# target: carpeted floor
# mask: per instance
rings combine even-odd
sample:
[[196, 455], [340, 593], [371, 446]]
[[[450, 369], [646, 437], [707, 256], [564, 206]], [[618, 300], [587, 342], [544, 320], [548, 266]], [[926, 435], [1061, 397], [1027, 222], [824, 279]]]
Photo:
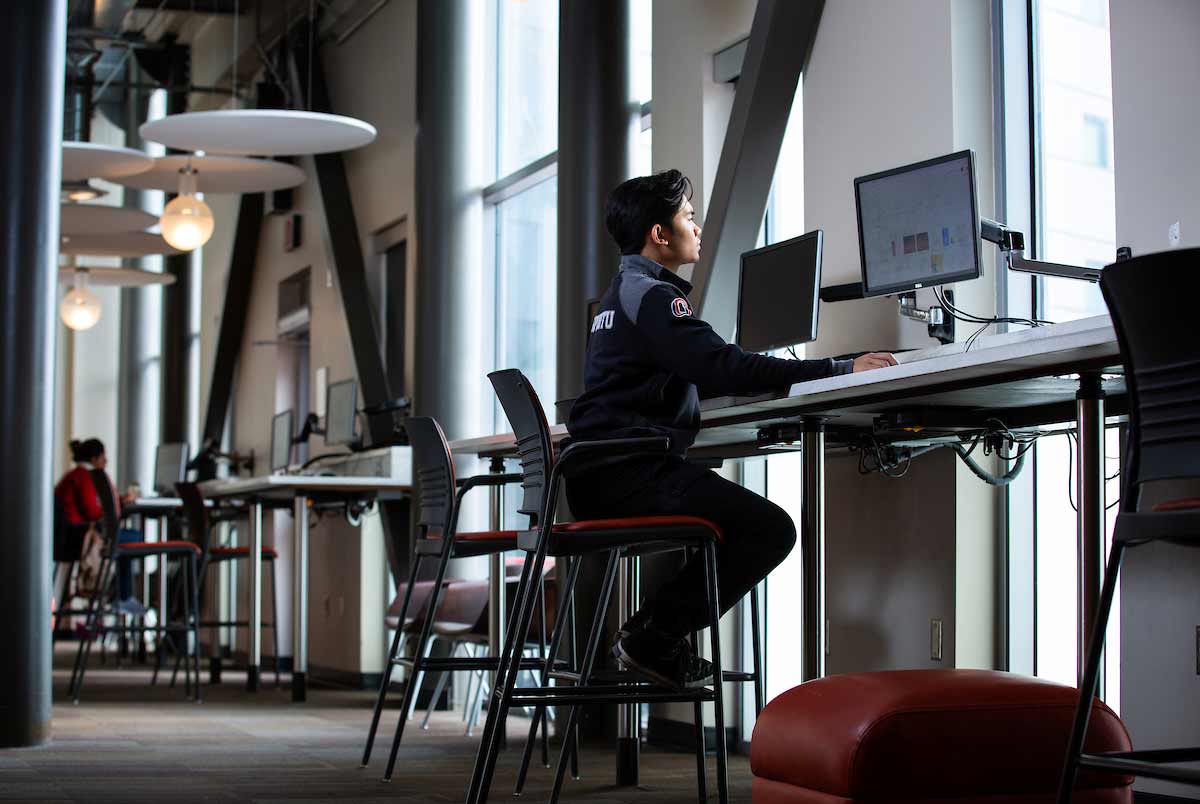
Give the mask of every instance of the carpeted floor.
[[[292, 704], [288, 689], [269, 686], [258, 694], [244, 692], [244, 675], [226, 671], [223, 685], [205, 687], [202, 705], [183, 700], [182, 690], [148, 686], [149, 670], [90, 669], [80, 706], [64, 702], [71, 645], [62, 645], [56, 654], [54, 740], [39, 748], [0, 751], [0, 801], [11, 802], [239, 802], [309, 804], [320, 802], [462, 802], [469, 779], [478, 738], [465, 738], [458, 712], [436, 713], [429, 731], [421, 733], [418, 719], [406, 735], [392, 783], [380, 782], [397, 713], [386, 712], [370, 768], [361, 770], [359, 762], [373, 703], [373, 693], [311, 688], [307, 704]], [[606, 804], [618, 802], [696, 802], [695, 764], [692, 755], [644, 750], [641, 789], [614, 788], [612, 752], [599, 745], [584, 748], [581, 780], [567, 780], [562, 800]], [[510, 725], [510, 748], [501, 759], [490, 799], [512, 801], [511, 790], [527, 720], [516, 717]], [[731, 800], [749, 801], [750, 775], [745, 757], [730, 757]], [[523, 800], [546, 801], [551, 773], [535, 762]], [[713, 760], [710, 756], [708, 791], [714, 801]]]

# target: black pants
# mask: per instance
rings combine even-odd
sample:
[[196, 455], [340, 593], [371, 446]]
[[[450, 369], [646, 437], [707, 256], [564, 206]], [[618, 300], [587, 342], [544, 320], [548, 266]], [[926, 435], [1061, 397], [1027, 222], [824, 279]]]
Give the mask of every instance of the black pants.
[[[576, 519], [591, 519], [654, 515], [693, 515], [719, 524], [724, 537], [717, 547], [720, 605], [723, 614], [790, 554], [797, 538], [793, 521], [783, 509], [760, 496], [704, 468], [673, 458], [634, 459], [587, 471], [566, 481], [567, 500]], [[682, 636], [708, 626], [707, 596], [705, 591], [703, 557], [698, 554], [646, 601], [655, 627], [674, 635]]]

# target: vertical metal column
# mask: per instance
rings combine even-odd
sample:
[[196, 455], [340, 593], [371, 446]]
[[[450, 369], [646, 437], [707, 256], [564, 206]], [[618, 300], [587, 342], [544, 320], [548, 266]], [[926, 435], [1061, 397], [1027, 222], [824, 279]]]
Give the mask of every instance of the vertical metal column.
[[[1079, 613], [1077, 672], [1082, 675], [1089, 639], [1096, 622], [1099, 596], [1104, 566], [1105, 507], [1104, 458], [1104, 395], [1099, 374], [1081, 374], [1076, 399], [1077, 426], [1076, 457], [1079, 469], [1077, 479], [1078, 591]], [[1104, 680], [1101, 674], [1099, 693], [1103, 698]]]
[[[158, 595], [158, 627], [165, 627], [168, 621], [169, 608], [167, 562], [163, 556], [156, 556], [154, 559], [157, 577]], [[157, 518], [157, 529], [156, 540], [161, 543], [169, 540], [169, 530], [170, 518], [169, 514], [165, 513]], [[158, 650], [162, 650], [165, 643], [160, 639]], [[165, 637], [168, 633], [164, 631], [161, 634]]]
[[825, 658], [824, 537], [824, 420], [820, 418], [805, 418], [802, 438], [803, 472], [803, 494], [800, 532], [799, 536], [802, 554], [802, 626], [803, 632], [801, 677], [804, 682], [824, 676]]
[[[506, 577], [505, 558], [503, 553], [498, 553], [489, 557], [489, 647], [491, 656], [499, 657], [504, 646], [506, 618]], [[489, 531], [501, 530], [503, 525], [503, 511], [504, 487], [499, 485], [489, 487]], [[490, 473], [500, 474], [504, 472], [504, 463], [502, 458], [492, 457], [489, 469]], [[495, 689], [496, 673], [492, 673], [492, 689]]]
[[294, 571], [293, 584], [293, 658], [292, 701], [303, 703], [306, 699], [306, 686], [308, 647], [308, 588], [309, 532], [308, 497], [298, 494], [294, 499], [293, 512], [294, 545], [293, 564]]
[[263, 518], [263, 506], [260, 500], [251, 500], [249, 504], [248, 519], [248, 535], [249, 559], [248, 563], [249, 583], [249, 597], [247, 691], [258, 691], [261, 662], [262, 592], [262, 570], [261, 565]]
[[[616, 752], [616, 784], [622, 786], [635, 786], [639, 784], [640, 720], [640, 704], [626, 704], [619, 707], [618, 718], [618, 734]], [[623, 563], [618, 579], [618, 623], [624, 623], [637, 611], [640, 600], [640, 559], [636, 556], [627, 556]]]
[[66, 1], [47, 0], [36, 3], [7, 3], [0, 35], [0, 112], [10, 123], [0, 144], [0, 222], [3, 232], [0, 242], [0, 421], [6, 423], [4, 460], [0, 462], [0, 503], [7, 519], [0, 533], [0, 610], [5, 613], [5, 644], [0, 653], [0, 747], [36, 745], [49, 739], [51, 727], [51, 630], [49, 616], [52, 521], [55, 315], [66, 25]]

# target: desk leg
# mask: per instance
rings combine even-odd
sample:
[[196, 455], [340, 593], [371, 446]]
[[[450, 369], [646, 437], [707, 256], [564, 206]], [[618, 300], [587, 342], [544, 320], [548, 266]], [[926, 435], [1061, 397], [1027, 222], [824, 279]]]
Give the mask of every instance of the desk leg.
[[249, 653], [247, 672], [247, 691], [258, 691], [261, 660], [261, 630], [262, 622], [261, 593], [262, 577], [261, 560], [263, 536], [263, 505], [257, 501], [251, 501], [248, 515], [249, 547], [248, 569], [249, 573], [249, 631], [248, 635]]
[[[505, 582], [506, 578], [505, 557], [502, 552], [489, 557], [489, 647], [491, 656], [499, 658], [503, 649], [505, 640], [506, 610]], [[502, 486], [490, 486], [489, 491], [490, 502], [489, 521], [489, 529], [494, 531], [502, 529], [504, 492]], [[503, 458], [492, 458], [488, 472], [500, 474], [504, 472]], [[497, 674], [493, 671], [491, 689], [495, 691], [497, 683]], [[501, 729], [501, 746], [505, 744], [504, 729]]]
[[[618, 732], [616, 748], [616, 786], [637, 786], [639, 782], [640, 716], [640, 706], [636, 704], [625, 704], [618, 708]], [[621, 565], [618, 577], [618, 623], [623, 624], [636, 612], [639, 603], [640, 565], [638, 556], [627, 556]]]
[[[1077, 672], [1082, 674], [1090, 636], [1095, 626], [1103, 569], [1103, 549], [1105, 529], [1104, 395], [1099, 374], [1085, 374], [1080, 377], [1077, 399], [1077, 464], [1079, 468], [1077, 482], [1078, 584], [1080, 622], [1078, 630]], [[1103, 676], [1098, 690], [1103, 698]]]
[[292, 701], [301, 703], [306, 700], [307, 685], [306, 681], [308, 650], [307, 638], [308, 624], [308, 582], [309, 538], [308, 497], [298, 494], [294, 500], [293, 516], [294, 542], [293, 569], [293, 656]]
[[802, 555], [803, 633], [801, 679], [807, 681], [822, 677], [825, 669], [825, 650], [826, 633], [824, 586], [824, 420], [817, 418], [805, 418], [802, 438], [803, 472], [803, 494], [801, 511], [800, 540]]

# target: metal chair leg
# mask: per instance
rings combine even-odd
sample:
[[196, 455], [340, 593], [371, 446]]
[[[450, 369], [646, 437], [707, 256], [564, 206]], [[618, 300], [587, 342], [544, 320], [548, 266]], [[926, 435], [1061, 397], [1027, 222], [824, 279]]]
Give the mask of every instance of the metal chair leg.
[[[586, 647], [578, 685], [582, 686], [588, 683], [603, 634], [603, 630], [619, 566], [620, 550], [611, 550], [609, 554], [608, 562], [601, 588], [601, 595]], [[549, 801], [554, 804], [559, 800], [567, 767], [567, 760], [571, 750], [569, 743], [564, 742], [560, 750], [558, 761], [556, 766], [554, 783]], [[575, 727], [578, 714], [578, 706], [569, 706], [565, 731], [569, 732]]]
[[278, 605], [277, 582], [276, 561], [272, 558], [270, 562], [271, 570], [272, 604], [272, 634], [274, 658], [274, 668], [275, 684], [277, 688], [281, 686], [281, 661], [278, 636]]
[[727, 770], [727, 754], [721, 670], [720, 635], [719, 631], [720, 605], [716, 550], [715, 543], [709, 542], [705, 547], [705, 573], [708, 586], [708, 596], [710, 627], [711, 661], [714, 668], [714, 717], [715, 723], [717, 788], [719, 804], [728, 804], [729, 796]]
[[758, 584], [750, 589], [751, 622], [752, 638], [752, 666], [756, 717], [760, 714], [765, 704], [764, 683], [762, 668], [762, 657]]
[[1094, 629], [1089, 636], [1089, 646], [1073, 724], [1060, 781], [1057, 798], [1058, 804], [1070, 804], [1092, 707], [1092, 702], [1097, 690], [1105, 637], [1119, 573], [1125, 549], [1125, 542], [1114, 539], [1102, 587]]
[[100, 598], [105, 586], [105, 582], [111, 561], [108, 557], [103, 557], [96, 585], [90, 600], [83, 636], [79, 645], [69, 687], [69, 693], [74, 703], [78, 704], [88, 658], [90, 654], [92, 640], [104, 633], [99, 624], [100, 612]]
[[199, 628], [200, 616], [198, 567], [195, 556], [189, 556], [186, 563], [187, 581], [189, 590], [191, 643], [192, 674], [194, 683], [194, 703], [202, 703], [202, 697], [200, 671], [200, 649]]
[[[698, 801], [703, 802], [707, 800], [706, 779], [706, 745], [704, 732], [702, 701], [695, 701], [693, 707], [695, 746], [697, 769], [697, 779]], [[695, 654], [699, 654], [699, 642], [697, 633], [693, 632], [690, 637], [691, 648]]]
[[[431, 716], [444, 690], [448, 679], [450, 678], [452, 671], [448, 669], [439, 673], [438, 681], [435, 685], [431, 699], [421, 726], [421, 730], [428, 730]], [[448, 656], [454, 658], [461, 644], [457, 639], [451, 643]]]
[[[574, 593], [580, 562], [575, 560], [567, 573], [558, 609], [554, 631], [548, 648], [543, 657], [544, 665], [547, 671], [553, 667], [565, 635], [565, 630], [568, 619], [567, 610]], [[526, 780], [539, 725], [540, 723], [545, 734], [547, 706], [539, 705], [533, 715], [521, 762], [513, 795], [518, 796], [522, 794]], [[548, 758], [545, 753], [547, 749], [543, 746], [543, 766], [549, 767]], [[545, 609], [543, 600], [543, 618]]]
[[392, 670], [399, 655], [403, 642], [404, 623], [421, 562], [423, 557], [418, 554], [414, 558], [404, 599], [399, 615], [399, 620], [385, 666], [361, 762], [361, 768], [368, 765], [391, 677]]

